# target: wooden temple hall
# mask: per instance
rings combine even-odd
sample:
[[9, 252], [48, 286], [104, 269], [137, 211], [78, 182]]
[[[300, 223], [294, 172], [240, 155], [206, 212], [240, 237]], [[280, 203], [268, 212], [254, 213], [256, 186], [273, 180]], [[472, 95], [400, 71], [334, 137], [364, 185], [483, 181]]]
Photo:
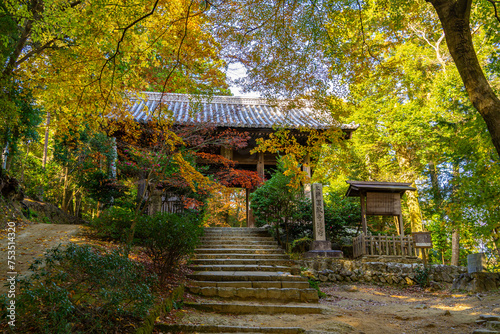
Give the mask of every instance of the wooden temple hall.
[[[264, 99], [227, 96], [213, 96], [205, 98], [183, 94], [144, 92], [131, 99], [130, 112], [136, 121], [144, 123], [151, 119], [150, 115], [161, 105], [173, 119], [174, 124], [179, 126], [186, 125], [209, 124], [215, 126], [217, 133], [230, 129], [247, 133], [250, 137], [247, 147], [236, 151], [221, 147], [219, 154], [236, 162], [236, 168], [257, 171], [261, 178], [271, 176], [271, 171], [276, 165], [276, 155], [268, 153], [251, 154], [250, 152], [256, 147], [256, 139], [269, 136], [277, 127], [290, 129], [298, 142], [304, 146], [307, 142], [307, 131], [300, 131], [300, 129], [311, 129], [323, 131], [332, 127], [339, 127], [345, 134], [345, 138], [350, 138], [353, 132], [359, 127], [355, 124], [339, 124], [327, 114], [309, 107], [286, 109], [270, 104]], [[249, 191], [247, 188], [247, 226], [253, 226], [253, 217], [249, 209], [248, 197]]]

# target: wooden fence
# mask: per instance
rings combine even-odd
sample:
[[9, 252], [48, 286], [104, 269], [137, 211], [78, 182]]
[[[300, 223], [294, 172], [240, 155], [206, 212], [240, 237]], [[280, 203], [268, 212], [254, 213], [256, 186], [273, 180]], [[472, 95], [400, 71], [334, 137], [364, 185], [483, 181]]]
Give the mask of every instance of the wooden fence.
[[177, 195], [169, 193], [157, 193], [151, 197], [147, 212], [150, 216], [151, 215], [157, 212], [168, 213], [181, 213], [185, 211], [184, 203]]
[[378, 235], [372, 236], [368, 236], [361, 234], [360, 236], [353, 238], [353, 254], [355, 258], [365, 255], [395, 256], [400, 256], [404, 257], [411, 256], [416, 256], [416, 250], [414, 246], [412, 235], [402, 237], [393, 235], [387, 236]]

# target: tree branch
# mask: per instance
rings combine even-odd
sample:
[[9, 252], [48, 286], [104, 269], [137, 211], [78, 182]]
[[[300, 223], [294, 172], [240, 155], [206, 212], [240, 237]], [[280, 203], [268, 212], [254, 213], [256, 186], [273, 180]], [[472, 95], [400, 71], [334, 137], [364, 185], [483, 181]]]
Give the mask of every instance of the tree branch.
[[496, 4], [500, 4], [500, 1], [490, 0], [486, 0], [491, 3], [494, 9], [494, 14], [497, 20], [500, 22], [500, 19], [496, 5]]
[[379, 61], [379, 59], [375, 56], [372, 54], [370, 46], [367, 43], [365, 38], [365, 34], [364, 30], [362, 14], [362, 8], [361, 4], [359, 0], [356, 0], [357, 3], [359, 8], [359, 16], [361, 32], [363, 40], [363, 45], [365, 45], [370, 56], [377, 61]]

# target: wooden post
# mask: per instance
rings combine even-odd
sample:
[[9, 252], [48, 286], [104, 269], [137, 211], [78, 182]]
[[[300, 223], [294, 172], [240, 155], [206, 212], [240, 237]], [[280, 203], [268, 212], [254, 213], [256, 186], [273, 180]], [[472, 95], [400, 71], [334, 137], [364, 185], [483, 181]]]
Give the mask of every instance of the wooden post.
[[[311, 176], [310, 159], [310, 157], [309, 153], [307, 153], [304, 160], [303, 170], [307, 175], [310, 183]], [[304, 193], [307, 198], [312, 199], [311, 190], [311, 185], [312, 184], [308, 183], [304, 185]]]
[[366, 194], [364, 193], [360, 193], [361, 203], [361, 216], [363, 232], [365, 236], [367, 235], [367, 231], [366, 214], [365, 198]]
[[404, 230], [403, 219], [402, 214], [399, 214], [398, 217], [400, 229], [400, 234], [403, 238], [404, 236]]
[[255, 227], [255, 218], [253, 214], [252, 210], [250, 206], [250, 189], [246, 189], [246, 211], [247, 223], [247, 227], [252, 228], [250, 227]]
[[264, 167], [265, 167], [264, 162], [264, 154], [263, 152], [259, 152], [258, 155], [257, 172], [260, 178], [261, 177], [263, 180], [265, 176], [265, 172]]

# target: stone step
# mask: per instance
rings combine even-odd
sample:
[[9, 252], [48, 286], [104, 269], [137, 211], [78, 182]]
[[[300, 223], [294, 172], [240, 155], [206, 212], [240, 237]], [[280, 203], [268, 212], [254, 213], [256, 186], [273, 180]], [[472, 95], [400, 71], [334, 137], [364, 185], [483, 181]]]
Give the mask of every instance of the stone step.
[[204, 230], [209, 230], [234, 231], [267, 231], [267, 229], [266, 228], [254, 227], [205, 227]]
[[275, 254], [254, 254], [250, 253], [242, 254], [238, 253], [224, 254], [211, 253], [213, 254], [195, 254], [194, 259], [229, 259], [233, 260], [238, 259], [260, 259], [264, 260], [273, 259], [290, 259], [285, 253]]
[[267, 236], [258, 237], [252, 236], [205, 236], [200, 238], [201, 243], [202, 242], [240, 242], [244, 241], [251, 242], [266, 242], [264, 241], [278, 243], [274, 239], [274, 238]]
[[257, 243], [253, 244], [243, 243], [245, 244], [239, 243], [240, 244], [235, 243], [227, 244], [221, 241], [222, 242], [216, 243], [212, 243], [210, 244], [204, 243], [200, 245], [200, 248], [207, 249], [217, 249], [222, 248], [237, 249], [241, 248], [246, 249], [271, 249], [280, 250], [282, 249], [275, 244], [263, 244]]
[[193, 281], [188, 284], [194, 287], [219, 287], [226, 288], [230, 287], [239, 288], [284, 288], [309, 289], [309, 281], [222, 281]]
[[194, 251], [198, 254], [284, 254], [284, 251], [280, 249], [271, 249], [249, 248], [198, 248]]
[[206, 240], [201, 243], [204, 245], [217, 245], [221, 244], [228, 245], [241, 245], [243, 241], [245, 245], [271, 245], [278, 246], [277, 242], [273, 240], [250, 240], [243, 238], [242, 239], [232, 240], [225, 239], [223, 240], [220, 239]]
[[197, 303], [185, 302], [184, 305], [198, 310], [228, 314], [281, 314], [285, 313], [290, 314], [320, 314], [322, 310], [321, 306], [313, 305], [287, 305], [265, 304], [234, 303]]
[[292, 275], [287, 272], [274, 272], [252, 271], [236, 271], [232, 272], [220, 271], [201, 271], [191, 274], [187, 275], [188, 278], [199, 281], [270, 281], [307, 281], [307, 278], [297, 275]]
[[195, 271], [260, 271], [287, 272], [291, 271], [289, 266], [265, 265], [240, 265], [229, 264], [225, 265], [194, 265], [190, 268]]
[[296, 327], [259, 327], [237, 326], [211, 325], [187, 324], [155, 324], [155, 329], [162, 332], [171, 333], [268, 333], [291, 334], [300, 334], [305, 332], [302, 328]]
[[209, 229], [205, 229], [204, 232], [205, 235], [265, 235], [269, 236], [269, 235], [268, 231], [264, 230], [231, 230], [221, 230]]
[[245, 288], [223, 287], [196, 287], [192, 286], [187, 288], [190, 293], [200, 295], [206, 297], [211, 297], [226, 298], [234, 300], [263, 300], [274, 301], [278, 300], [282, 302], [318, 302], [319, 298], [316, 290], [311, 288], [304, 289], [290, 288]]
[[196, 265], [270, 265], [285, 266], [289, 266], [294, 265], [294, 261], [284, 258], [271, 258], [267, 259], [195, 259], [191, 262]]

